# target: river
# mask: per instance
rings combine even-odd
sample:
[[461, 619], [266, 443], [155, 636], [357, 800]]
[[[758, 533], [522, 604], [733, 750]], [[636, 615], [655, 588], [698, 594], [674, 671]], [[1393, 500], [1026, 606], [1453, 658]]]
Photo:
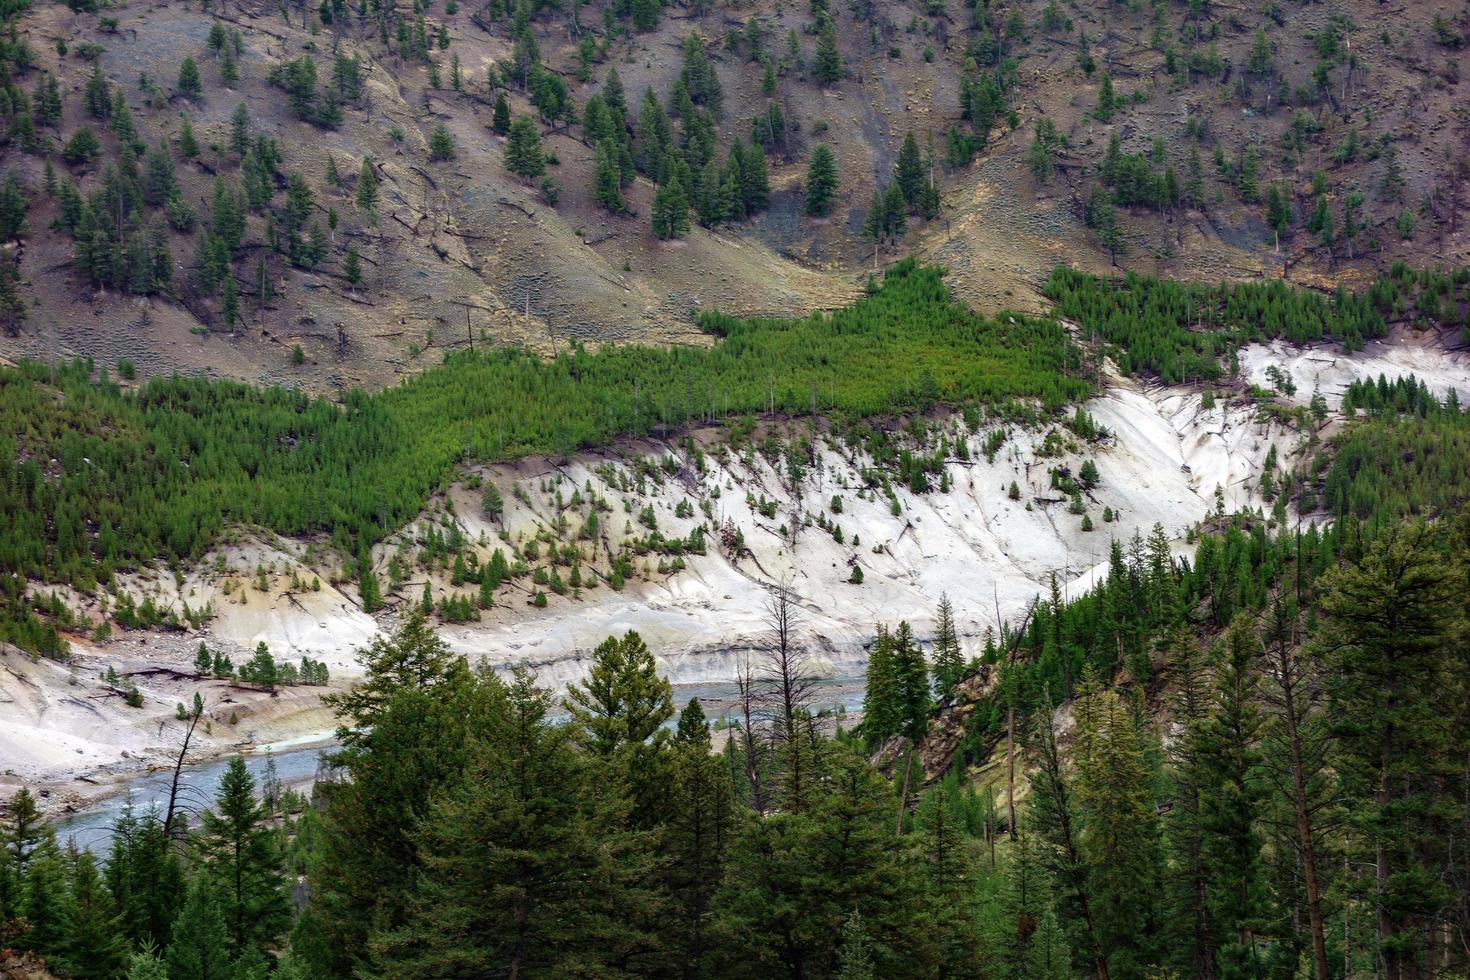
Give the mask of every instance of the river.
[[[73, 839], [78, 847], [102, 856], [109, 850], [113, 827], [129, 802], [140, 812], [155, 804], [161, 809], [167, 805], [173, 770], [159, 770], [130, 779], [124, 792], [102, 798], [77, 811], [52, 821], [60, 840]], [[256, 748], [242, 755], [248, 770], [259, 784], [273, 761], [278, 780], [285, 787], [304, 787], [315, 781], [321, 755], [335, 746], [327, 733], [317, 733]], [[180, 776], [179, 806], [195, 824], [200, 811], [213, 799], [233, 755], [184, 766]], [[739, 691], [733, 682], [675, 686], [673, 695], [677, 711], [692, 699], [698, 697], [711, 723], [733, 717]], [[860, 712], [863, 694], [863, 680], [852, 676], [817, 680], [812, 686], [812, 704], [815, 711]], [[678, 715], [667, 724], [672, 728]]]

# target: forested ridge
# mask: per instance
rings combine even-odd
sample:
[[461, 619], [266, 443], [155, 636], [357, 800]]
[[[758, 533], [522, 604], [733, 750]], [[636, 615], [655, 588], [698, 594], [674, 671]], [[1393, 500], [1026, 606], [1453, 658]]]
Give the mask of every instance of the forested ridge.
[[1225, 376], [1227, 367], [1220, 362], [1247, 343], [1281, 338], [1295, 343], [1339, 342], [1349, 351], [1361, 349], [1365, 340], [1383, 338], [1390, 323], [1402, 321], [1424, 328], [1443, 326], [1462, 329], [1470, 337], [1470, 269], [1416, 271], [1398, 263], [1359, 294], [1340, 287], [1331, 296], [1285, 284], [1281, 279], [1213, 285], [1165, 280], [1128, 271], [1119, 279], [1093, 276], [1065, 266], [1055, 268], [1044, 289], [1058, 316], [1079, 323], [1087, 334], [1105, 342], [1124, 373], [1147, 372], [1169, 383], [1208, 381]]
[[700, 323], [718, 338], [711, 348], [611, 346], [592, 352], [577, 348], [547, 362], [517, 348], [450, 354], [442, 364], [376, 396], [352, 390], [338, 403], [289, 391], [175, 376], [127, 387], [85, 360], [52, 366], [28, 363], [0, 371], [0, 416], [7, 420], [0, 460], [0, 553], [10, 598], [5, 635], [29, 648], [54, 641], [19, 600], [26, 578], [67, 583], [89, 592], [119, 569], [198, 558], [229, 525], [255, 525], [285, 535], [325, 534], [350, 559], [415, 516], [459, 462], [508, 459], [531, 453], [559, 454], [748, 413], [808, 414], [854, 419], [926, 410], [938, 405], [1034, 403], [1053, 411], [1090, 393], [1079, 350], [1055, 321], [1022, 317], [981, 318], [951, 298], [940, 270], [906, 261], [894, 267], [871, 295], [840, 311], [796, 320], [741, 320], [709, 312]]
[[1391, 382], [1381, 376], [1377, 383], [1361, 382], [1350, 385], [1343, 399], [1344, 412], [1364, 414], [1364, 420], [1347, 428], [1313, 459], [1313, 471], [1321, 478], [1321, 505], [1338, 517], [1350, 515], [1364, 521], [1388, 523], [1407, 515], [1433, 515], [1446, 512], [1463, 502], [1470, 487], [1470, 417], [1453, 390], [1443, 399], [1412, 378], [1401, 378]]
[[[1202, 537], [1194, 561], [1173, 557], [1160, 535], [1116, 547], [1107, 578], [1070, 602], [1054, 592], [967, 665], [956, 660], [946, 609], [929, 659], [905, 624], [878, 632], [864, 723], [850, 732], [813, 714], [798, 609], [779, 591], [770, 602], [771, 638], [742, 670], [744, 695], [718, 749], [697, 699], [675, 718], [670, 689], [638, 634], [608, 637], [563, 702], [521, 674], [468, 668], [416, 613], [362, 651], [363, 684], [331, 699], [343, 726], [336, 777], [317, 786], [312, 807], [234, 767], [202, 822], [158, 811], [125, 814], [104, 861], [61, 846], [23, 792], [0, 824], [0, 956], [42, 958], [58, 976], [152, 978], [593, 976], [604, 977], [1075, 978], [1453, 978], [1470, 967], [1466, 790], [1470, 790], [1465, 589], [1470, 513], [1438, 521], [1268, 533], [1261, 522], [1241, 517]], [[966, 746], [949, 772], [926, 789], [898, 763], [887, 779], [865, 755], [889, 733], [922, 740], [947, 692], [973, 672], [999, 672], [998, 682], [968, 716]], [[999, 803], [1007, 738], [1016, 739], [1019, 801]], [[286, 887], [301, 874], [306, 905], [293, 912]], [[967, 767], [990, 759], [987, 777]]]

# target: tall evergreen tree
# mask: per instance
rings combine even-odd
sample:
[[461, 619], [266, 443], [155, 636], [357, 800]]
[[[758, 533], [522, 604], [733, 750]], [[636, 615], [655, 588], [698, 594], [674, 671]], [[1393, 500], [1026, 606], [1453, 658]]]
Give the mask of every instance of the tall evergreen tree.
[[598, 145], [594, 176], [594, 193], [598, 204], [607, 210], [616, 214], [627, 210], [622, 191], [621, 173], [617, 161], [617, 151], [612, 138], [604, 138]]
[[680, 959], [694, 977], [705, 975], [708, 968], [710, 923], [715, 913], [714, 896], [722, 878], [730, 842], [738, 827], [730, 775], [725, 760], [712, 753], [710, 731], [698, 699], [691, 699], [680, 714], [674, 745], [673, 776], [662, 849], [668, 861], [669, 892], [672, 898], [673, 932]]
[[618, 839], [618, 797], [589, 757], [572, 749], [570, 727], [549, 722], [550, 698], [520, 673], [508, 688], [489, 673], [478, 676], [496, 705], [486, 716], [463, 774], [437, 791], [423, 821], [414, 829], [414, 842], [424, 865], [413, 881], [403, 926], [377, 929], [369, 945], [377, 971], [399, 977], [463, 976], [606, 975], [647, 947], [647, 938], [624, 924], [627, 913], [649, 897], [635, 883], [643, 868]]
[[121, 932], [119, 915], [113, 897], [105, 886], [92, 853], [81, 851], [71, 859], [71, 899], [68, 905], [67, 941], [61, 958], [69, 975], [80, 978], [111, 978], [120, 973], [127, 962], [126, 942]]
[[527, 180], [543, 175], [545, 171], [545, 162], [541, 147], [539, 130], [531, 117], [523, 114], [517, 117], [511, 125], [504, 157], [506, 167], [513, 174]]
[[196, 875], [189, 891], [188, 897], [172, 930], [172, 938], [167, 949], [165, 959], [170, 980], [209, 980], [232, 975], [233, 969], [229, 955], [230, 937], [219, 892], [220, 886], [213, 875]]
[[1263, 799], [1265, 774], [1260, 766], [1259, 745], [1263, 727], [1258, 705], [1258, 660], [1261, 644], [1248, 617], [1236, 617], [1222, 642], [1209, 713], [1198, 738], [1201, 783], [1200, 814], [1204, 860], [1211, 873], [1207, 896], [1212, 924], [1219, 930], [1219, 977], [1250, 978], [1257, 956], [1254, 936], [1267, 926], [1260, 836], [1256, 826]]
[[497, 94], [492, 116], [492, 130], [499, 135], [505, 135], [509, 133], [511, 125], [511, 119], [509, 107], [505, 92], [501, 90]]
[[866, 673], [863, 709], [863, 733], [870, 750], [876, 748], [879, 743], [902, 728], [901, 693], [895, 660], [893, 637], [885, 625], [880, 624], [870, 649]]
[[1431, 948], [1430, 923], [1446, 899], [1441, 877], [1434, 871], [1435, 754], [1453, 743], [1456, 708], [1465, 702], [1465, 672], [1454, 651], [1464, 628], [1464, 582], [1460, 569], [1436, 554], [1427, 525], [1387, 528], [1358, 560], [1324, 576], [1322, 607], [1331, 625], [1320, 641], [1327, 667], [1330, 708], [1339, 735], [1338, 772], [1349, 800], [1356, 843], [1373, 869], [1373, 878], [1362, 886], [1376, 911], [1374, 923], [1386, 977], [1394, 980], [1416, 974], [1420, 957]]
[[659, 186], [655, 194], [651, 217], [651, 230], [660, 241], [685, 237], [691, 229], [688, 214], [689, 205], [682, 186], [678, 181], [671, 180]]
[[892, 636], [893, 666], [898, 694], [901, 733], [913, 740], [921, 739], [927, 730], [928, 716], [932, 703], [928, 670], [922, 649], [914, 639], [911, 628], [906, 621], [901, 621]]
[[1156, 816], [1145, 735], [1137, 718], [1120, 694], [1091, 681], [1076, 702], [1077, 726], [1073, 749], [1076, 755], [1076, 801], [1080, 818], [1077, 842], [1087, 870], [1087, 888], [1099, 939], [1108, 952], [1108, 965], [1120, 976], [1141, 975], [1153, 958], [1156, 931], [1159, 855]]
[[234, 959], [250, 948], [260, 948], [275, 940], [290, 923], [290, 909], [283, 881], [281, 863], [272, 831], [265, 823], [267, 814], [255, 795], [255, 782], [239, 756], [232, 759], [222, 779], [214, 806], [204, 814], [200, 846], [207, 874], [218, 882], [218, 894], [228, 932], [228, 947]]
[[940, 700], [949, 698], [964, 674], [965, 668], [954, 618], [952, 604], [946, 594], [941, 596], [936, 618], [933, 658], [933, 669], [934, 687]]
[[355, 193], [355, 202], [358, 208], [371, 215], [375, 211], [379, 196], [378, 183], [372, 158], [364, 158], [360, 171]]
[[192, 56], [186, 56], [180, 64], [176, 85], [178, 92], [187, 98], [196, 99], [202, 94], [202, 85], [197, 64]]
[[923, 162], [917, 142], [911, 130], [906, 136], [901, 146], [895, 168], [895, 183], [908, 207], [912, 211], [917, 209], [921, 192], [926, 179]]
[[637, 632], [630, 631], [621, 637], [609, 637], [596, 647], [587, 679], [569, 686], [565, 704], [574, 721], [573, 735], [579, 744], [610, 763], [632, 802], [631, 819], [636, 826], [651, 827], [657, 822], [661, 802], [667, 797], [669, 773], [669, 733], [663, 726], [674, 715], [670, 682], [659, 676], [652, 653]]
[[819, 144], [812, 153], [804, 186], [805, 198], [804, 206], [806, 214], [810, 216], [824, 216], [830, 213], [838, 178], [835, 161], [832, 153], [825, 144]]
[[845, 66], [837, 44], [836, 31], [831, 18], [823, 18], [819, 32], [816, 53], [812, 67], [813, 77], [822, 87], [829, 87], [841, 79], [845, 73]]

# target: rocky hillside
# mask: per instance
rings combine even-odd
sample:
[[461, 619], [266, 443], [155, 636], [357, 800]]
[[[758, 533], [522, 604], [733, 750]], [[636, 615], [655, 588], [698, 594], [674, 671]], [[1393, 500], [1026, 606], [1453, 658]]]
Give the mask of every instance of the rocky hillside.
[[[16, 178], [4, 197], [6, 356], [91, 356], [148, 373], [178, 369], [327, 389], [385, 385], [459, 345], [514, 343], [549, 352], [570, 344], [642, 339], [699, 343], [691, 309], [789, 313], [844, 304], [876, 258], [914, 251], [954, 269], [956, 290], [980, 309], [1037, 307], [1037, 289], [1057, 261], [1102, 270], [1112, 258], [1177, 278], [1276, 275], [1324, 285], [1403, 258], [1415, 264], [1464, 262], [1466, 118], [1456, 109], [1470, 23], [1462, 4], [1271, 3], [1266, 5], [1018, 2], [805, 5], [464, 3], [283, 4], [14, 4], [4, 169]], [[763, 145], [764, 187], [747, 164], [740, 214], [713, 219], [703, 202], [755, 138]], [[804, 188], [817, 146], [833, 151], [837, 181], [830, 206], [812, 207]], [[690, 207], [688, 227], [654, 236], [657, 188], [678, 185]], [[874, 190], [902, 183], [905, 214], [870, 223]], [[544, 175], [514, 160], [532, 131], [539, 139]], [[618, 174], [598, 192], [602, 143]]]

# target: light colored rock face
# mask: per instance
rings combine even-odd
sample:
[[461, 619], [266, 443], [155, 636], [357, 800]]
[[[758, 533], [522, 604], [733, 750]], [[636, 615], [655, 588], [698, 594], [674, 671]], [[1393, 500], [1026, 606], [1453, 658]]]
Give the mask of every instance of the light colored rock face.
[[[1085, 407], [1112, 437], [1050, 458], [1038, 455], [1046, 432], [1012, 428], [991, 462], [981, 451], [993, 423], [966, 437], [970, 462], [952, 455], [946, 467], [952, 488], [915, 495], [896, 484], [897, 517], [883, 492], [861, 491], [860, 460], [822, 436], [799, 490], [792, 490], [783, 463], [719, 452], [718, 432], [696, 433], [706, 466], [701, 474], [685, 445], [651, 442], [625, 447], [621, 455], [586, 455], [558, 465], [541, 459], [485, 468], [481, 475], [503, 490], [504, 522], [489, 523], [479, 510], [479, 492], [459, 485], [449, 493], [455, 520], [483, 558], [501, 548], [557, 526], [557, 493], [604, 499], [599, 544], [582, 568], [607, 571], [609, 549], [646, 532], [638, 516], [648, 506], [664, 536], [685, 536], [698, 524], [740, 528], [748, 553], [734, 561], [720, 550], [718, 530], [708, 536], [708, 554], [688, 556], [686, 570], [661, 575], [653, 554], [620, 592], [603, 583], [534, 608], [524, 578], [501, 588], [480, 622], [440, 629], [454, 649], [495, 667], [529, 666], [547, 686], [562, 686], [584, 675], [590, 650], [609, 634], [638, 630], [674, 684], [726, 683], [745, 654], [764, 641], [767, 586], [784, 581], [798, 598], [814, 669], [833, 676], [861, 674], [874, 624], [907, 620], [926, 638], [941, 594], [950, 595], [967, 654], [977, 651], [998, 616], [1012, 619], [1056, 576], [1069, 595], [1089, 586], [1104, 565], [1111, 540], [1148, 534], [1156, 522], [1174, 539], [1211, 510], [1219, 487], [1227, 510], [1263, 506], [1256, 485], [1271, 445], [1288, 468], [1299, 437], [1246, 402], [1220, 398], [1207, 410], [1198, 391], [1118, 382]], [[198, 637], [129, 635], [106, 644], [76, 643], [82, 690], [69, 688], [66, 669], [9, 658], [0, 681], [0, 755], [6, 767], [40, 780], [121, 765], [120, 752], [159, 761], [173, 749], [173, 704], [192, 697], [191, 681], [140, 679], [148, 704], [133, 710], [93, 689], [99, 670], [189, 665]], [[355, 650], [392, 622], [362, 613], [353, 586], [333, 587], [327, 565], [308, 566], [302, 542], [245, 540], [222, 549], [176, 583], [167, 575], [127, 583], [136, 597], [215, 609], [203, 638], [241, 660], [263, 639], [279, 659], [325, 659], [338, 683], [352, 678]], [[1452, 385], [1470, 399], [1470, 366], [1465, 359], [1402, 345], [1372, 345], [1353, 358], [1318, 349], [1255, 346], [1241, 353], [1242, 372], [1264, 386], [1271, 363], [1291, 373], [1303, 403], [1317, 386], [1334, 406], [1349, 379], [1415, 371], [1440, 392]], [[215, 685], [205, 695], [219, 706], [211, 747], [284, 739], [333, 726], [308, 689], [266, 700]], [[1047, 478], [1051, 465], [1078, 466], [1091, 457], [1102, 479], [1085, 503], [1095, 530], [1088, 532]], [[677, 471], [637, 488], [635, 460], [671, 457]], [[841, 529], [842, 543], [821, 526], [802, 526], [794, 540], [780, 532], [822, 512]], [[425, 573], [415, 568], [398, 595], [409, 602], [421, 596]], [[585, 507], [566, 510], [565, 543], [574, 541]], [[393, 539], [376, 551], [384, 583]], [[451, 520], [441, 500], [423, 522]], [[854, 562], [864, 569], [863, 585], [848, 583]], [[431, 583], [436, 597], [451, 586], [438, 574]], [[762, 499], [776, 503], [774, 518], [759, 512]], [[260, 567], [267, 570], [265, 591], [255, 585]], [[1012, 480], [1021, 499], [1007, 499]], [[422, 523], [398, 537], [420, 535]], [[1104, 524], [1105, 506], [1118, 518]]]
[[[1008, 427], [1008, 439], [989, 462], [981, 451], [992, 424], [966, 436], [971, 461], [952, 456], [947, 466], [951, 490], [915, 494], [895, 485], [901, 513], [894, 515], [887, 495], [862, 488], [860, 460], [822, 438], [800, 488], [794, 491], [779, 460], [719, 453], [716, 433], [700, 435], [706, 470], [699, 473], [686, 447], [654, 442], [628, 447], [622, 458], [588, 455], [556, 465], [541, 460], [486, 468], [482, 476], [500, 487], [507, 509], [502, 523], [488, 523], [479, 512], [477, 492], [457, 487], [452, 493], [456, 521], [485, 558], [507, 537], [519, 542], [557, 524], [556, 498], [595, 494], [612, 506], [600, 519], [605, 542], [595, 564], [606, 567], [606, 547], [645, 533], [638, 515], [651, 507], [659, 530], [669, 537], [686, 535], [698, 525], [738, 527], [749, 553], [733, 561], [710, 534], [708, 555], [687, 557], [688, 569], [660, 575], [653, 555], [647, 579], [634, 577], [620, 593], [602, 583], [577, 599], [553, 596], [544, 610], [529, 606], [525, 592], [507, 588], [481, 622], [441, 628], [453, 648], [495, 666], [529, 665], [546, 684], [561, 685], [582, 676], [590, 650], [607, 635], [636, 629], [647, 640], [670, 679], [679, 685], [727, 681], [744, 653], [764, 641], [767, 586], [784, 581], [801, 602], [804, 629], [818, 669], [829, 674], [860, 673], [875, 624], [908, 620], [925, 636], [942, 594], [951, 596], [965, 642], [977, 648], [997, 616], [1014, 617], [1055, 574], [1065, 589], [1105, 561], [1111, 539], [1148, 534], [1156, 522], [1175, 538], [1212, 508], [1217, 485], [1230, 509], [1261, 503], [1252, 486], [1271, 444], [1286, 461], [1296, 436], [1276, 423], [1257, 422], [1252, 405], [1224, 403], [1203, 411], [1199, 392], [1121, 384], [1086, 407], [1112, 438], [1087, 446], [1061, 428], [1075, 450], [1046, 458], [1037, 452], [1047, 432]], [[305, 653], [350, 670], [350, 650], [364, 641], [365, 615], [325, 586], [310, 614], [291, 601], [250, 596], [244, 607], [218, 596], [212, 632], [250, 646], [260, 636], [279, 652]], [[1052, 465], [1078, 467], [1093, 458], [1102, 480], [1085, 502], [1094, 530], [1087, 532], [1048, 477]], [[678, 460], [677, 472], [626, 491], [619, 488], [634, 456]], [[781, 532], [821, 512], [841, 529], [843, 541], [813, 523], [792, 537]], [[424, 577], [420, 571], [401, 591], [409, 599], [420, 595]], [[587, 508], [566, 510], [570, 541]], [[864, 584], [849, 584], [853, 563], [864, 568]], [[774, 518], [760, 513], [761, 501], [776, 502]], [[393, 548], [379, 548], [380, 572]], [[1105, 507], [1117, 514], [1115, 523], [1103, 523]], [[1021, 499], [1007, 497], [1014, 481]], [[436, 577], [435, 595], [448, 586]]]
[[1428, 385], [1441, 399], [1452, 390], [1457, 392], [1463, 405], [1470, 397], [1470, 353], [1463, 351], [1447, 351], [1429, 341], [1427, 337], [1398, 331], [1388, 342], [1368, 342], [1362, 352], [1347, 357], [1331, 348], [1297, 346], [1278, 341], [1267, 344], [1252, 344], [1242, 350], [1239, 357], [1242, 373], [1249, 380], [1269, 389], [1267, 369], [1273, 365], [1290, 374], [1297, 390], [1293, 400], [1301, 404], [1308, 403], [1314, 391], [1319, 389], [1331, 408], [1336, 409], [1348, 384], [1356, 380], [1377, 380], [1381, 374], [1391, 381], [1412, 374]]

